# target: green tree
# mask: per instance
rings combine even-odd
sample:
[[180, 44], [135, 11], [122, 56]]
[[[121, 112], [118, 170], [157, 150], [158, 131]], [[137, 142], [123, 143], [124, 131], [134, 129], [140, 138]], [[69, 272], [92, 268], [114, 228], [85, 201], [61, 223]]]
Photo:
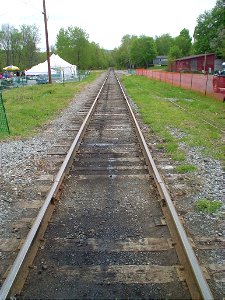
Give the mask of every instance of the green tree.
[[165, 56], [169, 54], [170, 49], [174, 44], [174, 40], [168, 33], [160, 36], [156, 36], [155, 39], [155, 41], [157, 49], [158, 55], [162, 55]]
[[132, 61], [135, 65], [135, 67], [144, 67], [148, 68], [148, 67], [152, 62], [152, 60], [156, 57], [157, 53], [156, 45], [154, 40], [152, 37], [148, 37], [144, 35], [141, 36], [133, 40], [131, 47], [131, 57]]
[[22, 67], [21, 64], [22, 57], [21, 59], [22, 43], [22, 36], [18, 29], [17, 29], [13, 27], [11, 28], [10, 41], [10, 48], [11, 55], [10, 53], [11, 61], [14, 63], [12, 64], [18, 65], [21, 67]]
[[11, 26], [8, 24], [3, 24], [1, 28], [0, 35], [0, 46], [3, 51], [4, 51], [5, 55], [5, 60], [6, 58], [5, 64], [8, 65], [12, 63], [12, 56], [11, 49], [12, 51], [11, 35], [13, 31], [14, 29], [15, 31], [15, 27]]
[[38, 53], [37, 45], [40, 41], [40, 35], [38, 27], [35, 25], [25, 25], [25, 24], [20, 26], [21, 46], [22, 49], [21, 54], [21, 58], [20, 65], [26, 68], [30, 67], [38, 63], [38, 56], [37, 51]]
[[121, 43], [122, 43], [120, 47], [118, 48], [117, 53], [117, 65], [121, 68], [132, 68], [132, 64], [131, 51], [132, 44], [135, 39], [137, 39], [137, 36], [126, 35], [122, 37]]
[[225, 22], [224, 4], [224, 0], [217, 0], [215, 7], [211, 11], [206, 11], [198, 17], [197, 21], [197, 25], [194, 32], [194, 50], [195, 54], [203, 53], [208, 52], [208, 53], [212, 52], [217, 54], [217, 55], [225, 58], [225, 30], [224, 26]]
[[90, 44], [88, 40], [88, 35], [85, 31], [78, 27], [73, 27], [71, 26], [66, 29], [61, 28], [58, 35], [57, 34], [57, 39], [56, 44], [57, 52], [67, 60], [73, 64], [77, 65], [79, 69], [86, 69], [90, 64]]
[[17, 65], [22, 69], [33, 66], [38, 60], [37, 47], [38, 42], [40, 41], [40, 37], [38, 28], [34, 25], [21, 25], [19, 30], [14, 27], [7, 24], [3, 24], [0, 31], [0, 49], [4, 58], [4, 65], [12, 64]]
[[218, 30], [218, 34], [213, 38], [210, 44], [212, 50], [217, 56], [225, 59], [225, 28], [221, 30]]
[[180, 48], [176, 45], [175, 45], [171, 47], [170, 50], [169, 54], [168, 55], [168, 65], [171, 65], [174, 60], [178, 58], [182, 57], [182, 52]]
[[177, 46], [181, 51], [181, 56], [187, 56], [191, 54], [192, 42], [192, 38], [190, 37], [189, 30], [184, 28], [180, 33], [179, 36], [176, 37], [174, 42], [175, 46]]
[[101, 69], [106, 68], [111, 64], [112, 60], [111, 52], [103, 49], [97, 44], [93, 42], [89, 42], [89, 37], [87, 33], [82, 29], [78, 27], [73, 27], [71, 26], [66, 29], [61, 28], [58, 33], [56, 41], [56, 45], [57, 53], [70, 63], [77, 65], [79, 69], [87, 69], [94, 68]]
[[89, 59], [89, 43], [88, 39], [89, 37], [87, 33], [82, 29], [78, 27], [69, 27], [68, 29], [69, 37], [74, 56], [74, 63], [77, 64], [78, 68], [85, 69], [86, 69], [89, 64], [90, 60]]
[[0, 70], [1, 73], [4, 66], [5, 68], [6, 64], [5, 63], [6, 59], [5, 54], [3, 50], [0, 50], [0, 68], [1, 72]]
[[71, 47], [69, 38], [67, 32], [67, 30], [63, 28], [61, 28], [58, 33], [56, 39], [56, 45], [57, 53], [61, 56], [66, 60], [69, 61], [72, 59], [73, 55], [72, 47]]
[[89, 68], [96, 69], [100, 69], [107, 68], [108, 64], [108, 60], [107, 53], [104, 49], [101, 49], [99, 45], [93, 42], [91, 42], [89, 47], [90, 57], [90, 63]]

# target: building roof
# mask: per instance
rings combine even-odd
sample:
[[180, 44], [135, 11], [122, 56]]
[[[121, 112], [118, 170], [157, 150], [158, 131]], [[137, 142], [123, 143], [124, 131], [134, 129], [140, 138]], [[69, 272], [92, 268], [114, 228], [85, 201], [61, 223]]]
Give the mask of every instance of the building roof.
[[180, 58], [175, 60], [176, 61], [185, 60], [195, 58], [207, 56], [212, 55], [216, 55], [213, 53], [205, 53], [207, 54], [202, 54], [190, 56]]

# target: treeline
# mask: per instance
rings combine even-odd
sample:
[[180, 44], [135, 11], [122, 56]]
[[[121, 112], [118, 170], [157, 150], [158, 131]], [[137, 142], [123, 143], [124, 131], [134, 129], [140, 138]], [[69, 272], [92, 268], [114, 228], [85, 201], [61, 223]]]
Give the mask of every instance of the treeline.
[[168, 34], [164, 34], [161, 36], [156, 36], [154, 40], [152, 37], [142, 36], [138, 37], [129, 35], [124, 36], [120, 47], [113, 53], [117, 67], [148, 67], [156, 55], [167, 56], [169, 62], [175, 59], [191, 55], [194, 55], [206, 53], [215, 53], [219, 57], [225, 59], [225, 30], [224, 23], [225, 19], [224, 6], [224, 0], [217, 0], [215, 7], [210, 11], [206, 11], [198, 17], [194, 33], [194, 40], [192, 43], [192, 38], [189, 33], [189, 30], [184, 28], [177, 37], [173, 38]]
[[[157, 55], [167, 56], [169, 61], [185, 56], [205, 53], [215, 53], [217, 56], [225, 59], [225, 38], [224, 15], [224, 0], [217, 0], [215, 7], [210, 11], [206, 11], [198, 17], [194, 33], [194, 42], [187, 29], [182, 29], [178, 37], [171, 37], [169, 33], [154, 37], [144, 36], [126, 35], [122, 38], [120, 46], [111, 51], [103, 49], [97, 44], [89, 41], [89, 36], [83, 29], [76, 27], [61, 28], [58, 33], [56, 40], [56, 45], [51, 47], [51, 52], [56, 53], [69, 62], [78, 66], [79, 69], [104, 69], [113, 66], [117, 68], [148, 67]], [[12, 64], [16, 65], [23, 69], [29, 68], [38, 63], [46, 60], [46, 53], [40, 52], [38, 46], [40, 39], [40, 35], [39, 30], [36, 25], [21, 25], [18, 29], [8, 24], [3, 24], [0, 31], [0, 69], [7, 65]]]
[[[38, 45], [40, 42], [40, 35], [39, 30], [36, 25], [21, 25], [19, 29], [16, 28], [8, 24], [3, 24], [0, 31], [0, 73], [4, 66], [12, 64], [20, 67], [21, 70], [26, 69], [46, 60], [46, 52], [39, 52]], [[57, 36], [56, 45], [51, 47], [51, 52], [59, 54], [64, 59], [73, 64], [77, 65], [79, 69], [95, 69], [106, 68], [112, 64], [110, 51], [105, 50], [100, 48], [99, 45], [93, 42], [89, 42], [88, 38], [89, 38], [88, 34], [80, 28], [76, 27], [69, 27], [66, 29], [61, 28]]]
[[103, 69], [107, 68], [112, 64], [111, 55], [110, 51], [104, 50], [97, 44], [93, 42], [89, 42], [89, 37], [87, 33], [82, 29], [78, 27], [73, 27], [71, 26], [66, 29], [62, 28], [60, 29], [56, 39], [56, 51], [62, 58], [75, 65], [80, 69]]
[[42, 61], [43, 63], [44, 59], [43, 53], [39, 53], [37, 46], [40, 41], [40, 35], [39, 30], [36, 25], [21, 25], [19, 29], [15, 28], [15, 27], [8, 24], [3, 24], [0, 31], [0, 73], [2, 68], [8, 65], [12, 64], [20, 67], [21, 70], [25, 69], [38, 63]]

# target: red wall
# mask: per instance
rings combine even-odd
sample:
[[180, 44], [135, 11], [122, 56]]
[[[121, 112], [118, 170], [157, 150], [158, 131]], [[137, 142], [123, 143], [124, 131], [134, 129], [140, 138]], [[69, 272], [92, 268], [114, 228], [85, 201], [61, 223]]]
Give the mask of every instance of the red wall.
[[213, 88], [213, 76], [211, 75], [197, 74], [180, 73], [160, 71], [152, 70], [140, 69], [136, 69], [136, 75], [140, 75], [148, 77], [152, 79], [154, 79], [169, 83], [173, 85], [199, 92], [203, 93], [205, 95], [213, 97], [221, 101], [224, 101], [225, 97], [225, 91], [215, 92]]
[[[214, 72], [214, 68], [215, 56], [214, 54], [209, 54], [211, 55], [204, 55], [197, 57], [183, 58], [185, 59], [177, 60], [175, 66], [176, 69], [174, 70], [178, 72], [187, 71], [194, 71], [193, 68], [193, 62], [196, 61], [195, 65], [196, 71], [201, 72], [205, 69], [206, 74], [207, 73], [209, 72], [209, 68], [211, 68], [211, 72]], [[204, 69], [204, 65], [205, 63], [205, 67]]]

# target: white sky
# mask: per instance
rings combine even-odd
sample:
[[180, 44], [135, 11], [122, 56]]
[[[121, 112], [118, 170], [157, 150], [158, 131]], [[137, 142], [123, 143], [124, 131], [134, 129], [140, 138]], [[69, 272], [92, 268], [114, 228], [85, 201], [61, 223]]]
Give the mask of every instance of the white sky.
[[[154, 0], [139, 0], [135, 1], [129, 0], [67, 0], [45, 0], [48, 19], [49, 42], [50, 46], [55, 44], [57, 34], [60, 28], [66, 28], [69, 26], [77, 26], [83, 29], [89, 36], [89, 41], [98, 43], [100, 47], [107, 49], [113, 49], [121, 44], [121, 38], [127, 34], [140, 36], [142, 34], [153, 37], [168, 33], [173, 37], [177, 36], [183, 28], [187, 28], [192, 36], [196, 25], [197, 16], [215, 7], [216, 0]], [[43, 12], [43, 0], [7, 0], [1, 1], [0, 10], [0, 25], [7, 23], [14, 26], [19, 29], [19, 26], [23, 24], [36, 24], [38, 27], [42, 36], [42, 41], [40, 45], [41, 50], [45, 50], [45, 45], [44, 24], [42, 10]]]

